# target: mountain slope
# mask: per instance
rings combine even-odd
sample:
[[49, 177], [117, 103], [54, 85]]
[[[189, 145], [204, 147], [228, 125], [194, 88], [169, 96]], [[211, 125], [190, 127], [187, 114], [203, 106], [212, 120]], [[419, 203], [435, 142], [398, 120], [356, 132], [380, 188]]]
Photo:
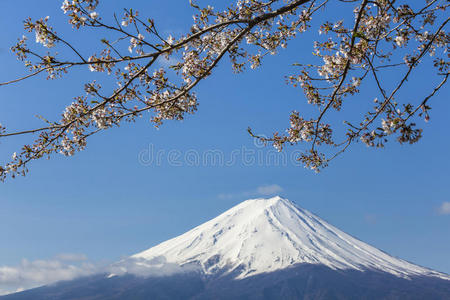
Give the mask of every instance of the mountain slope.
[[450, 276], [393, 257], [344, 233], [311, 213], [280, 197], [257, 199], [245, 201], [213, 219], [181, 235], [112, 265], [108, 273], [55, 284], [1, 297], [1, 300], [57, 300], [192, 299], [268, 299], [390, 299], [450, 299]]
[[246, 300], [266, 300], [313, 299], [317, 300], [342, 299], [431, 300], [450, 300], [450, 285], [447, 280], [426, 276], [411, 277], [409, 280], [386, 273], [373, 271], [339, 270], [333, 270], [322, 265], [302, 264], [277, 271], [251, 276], [238, 280], [233, 279], [231, 275], [221, 276], [203, 276], [197, 272], [174, 274], [170, 276], [162, 276], [139, 277], [129, 275], [109, 277], [99, 276], [84, 278], [1, 297], [1, 300], [132, 300], [164, 299], [199, 300], [221, 299]]
[[175, 238], [169, 240], [131, 257], [140, 260], [140, 264], [153, 267], [155, 260], [178, 265], [197, 265], [207, 274], [213, 274], [219, 270], [224, 270], [235, 273], [239, 279], [266, 272], [271, 272], [302, 263], [324, 265], [332, 269], [378, 270], [403, 277], [426, 275], [446, 279], [450, 279], [447, 275], [430, 270], [393, 257], [371, 246], [356, 239], [334, 227], [311, 213], [280, 197], [267, 199], [255, 199], [245, 201], [213, 219]]

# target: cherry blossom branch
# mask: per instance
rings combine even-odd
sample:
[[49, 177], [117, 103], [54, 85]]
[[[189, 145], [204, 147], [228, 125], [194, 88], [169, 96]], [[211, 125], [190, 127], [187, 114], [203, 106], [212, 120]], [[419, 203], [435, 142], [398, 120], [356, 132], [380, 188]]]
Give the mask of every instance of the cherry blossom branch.
[[[57, 52], [48, 51], [44, 55], [28, 47], [24, 36], [12, 49], [33, 73], [0, 85], [4, 86], [35, 76], [45, 71], [50, 79], [58, 78], [75, 67], [86, 66], [93, 72], [105, 72], [114, 78], [118, 87], [107, 93], [103, 92], [101, 84], [95, 81], [85, 84], [85, 95], [75, 97], [75, 101], [66, 107], [60, 120], [56, 122], [46, 121], [49, 126], [10, 133], [0, 124], [0, 138], [28, 134], [38, 134], [38, 138], [30, 145], [24, 145], [21, 152], [12, 154], [12, 161], [0, 167], [0, 179], [26, 173], [29, 161], [56, 153], [71, 155], [85, 148], [88, 137], [124, 122], [132, 122], [146, 111], [151, 117], [150, 122], [157, 127], [167, 120], [182, 120], [186, 115], [196, 113], [198, 102], [193, 89], [213, 73], [214, 68], [228, 55], [234, 73], [240, 73], [248, 66], [252, 69], [259, 67], [266, 56], [275, 54], [299, 34], [310, 28], [312, 15], [327, 6], [328, 0], [319, 3], [313, 0], [271, 0], [264, 2], [260, 0], [237, 0], [224, 10], [216, 11], [210, 6], [202, 8], [191, 2], [191, 6], [197, 10], [190, 32], [178, 38], [162, 36], [153, 21], [144, 22], [135, 10], [125, 10], [121, 21], [114, 15], [115, 26], [105, 23], [96, 11], [98, 0], [63, 1], [62, 9], [75, 29], [86, 27], [104, 30], [114, 34], [112, 42], [103, 39], [101, 52], [86, 59], [81, 51], [57, 34], [48, 24], [48, 17], [36, 21], [26, 20], [25, 29], [36, 34], [36, 41], [45, 47], [52, 48], [60, 44], [71, 49], [68, 57], [60, 58]], [[434, 58], [433, 65], [444, 78], [418, 106], [406, 102], [402, 111], [394, 96], [403, 88], [413, 69], [417, 67], [426, 53], [432, 55], [447, 47], [449, 38], [443, 30], [448, 21], [444, 15], [448, 5], [435, 0], [427, 1], [415, 11], [405, 2], [364, 0], [359, 2], [342, 0], [340, 5], [354, 7], [355, 19], [348, 28], [342, 20], [330, 22], [327, 14], [319, 30], [327, 39], [314, 41], [314, 56], [324, 61], [316, 64], [314, 60], [294, 64], [302, 68], [298, 75], [288, 77], [288, 82], [302, 88], [308, 102], [318, 108], [319, 112], [316, 118], [307, 119], [297, 111], [290, 113], [290, 126], [285, 134], [274, 133], [270, 138], [254, 135], [249, 128], [250, 136], [271, 144], [281, 151], [285, 145], [308, 144], [307, 151], [298, 158], [305, 166], [317, 171], [347, 149], [358, 137], [369, 146], [383, 146], [389, 135], [398, 133], [398, 142], [414, 143], [421, 137], [421, 130], [406, 122], [421, 109], [428, 119], [428, 102], [447, 82], [449, 62], [441, 52]], [[334, 125], [323, 123], [324, 116], [333, 109], [339, 111], [348, 97], [360, 94], [362, 83], [372, 76], [383, 101], [376, 100], [374, 110], [369, 110], [359, 125], [344, 121], [348, 128], [344, 142], [337, 143], [333, 134]], [[384, 88], [382, 70], [400, 70], [405, 64], [409, 69], [388, 96]], [[403, 63], [391, 63], [394, 53], [406, 52]], [[334, 154], [329, 157], [318, 150], [326, 145], [332, 147]], [[168, 66], [156, 67], [154, 62], [164, 57], [170, 61]], [[369, 129], [381, 117], [381, 127]]]

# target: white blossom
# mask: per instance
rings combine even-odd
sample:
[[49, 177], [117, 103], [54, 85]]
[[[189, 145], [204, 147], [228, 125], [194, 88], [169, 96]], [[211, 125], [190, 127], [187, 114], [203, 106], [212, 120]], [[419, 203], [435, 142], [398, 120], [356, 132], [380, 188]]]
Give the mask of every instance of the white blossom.
[[173, 39], [172, 35], [169, 35], [167, 39], [166, 40], [167, 44], [172, 45], [174, 42], [174, 37]]
[[406, 44], [406, 40], [404, 36], [402, 35], [397, 36], [395, 39], [394, 39], [397, 45], [398, 46], [400, 47]]
[[93, 19], [97, 19], [98, 17], [98, 13], [94, 11], [95, 12], [91, 12], [90, 15], [90, 17]]
[[66, 1], [63, 1], [61, 8], [63, 11], [65, 15], [69, 9], [69, 6], [70, 4], [68, 0], [64, 0]]
[[55, 37], [50, 33], [49, 32], [46, 25], [45, 26], [45, 22], [47, 22], [50, 16], [46, 16], [43, 21], [39, 23], [38, 24], [35, 28], [35, 31], [36, 43], [40, 43], [45, 47], [50, 48], [55, 46]]
[[[95, 69], [94, 64], [92, 64], [92, 63], [88, 65], [90, 71], [92, 72], [96, 71], [96, 67]], [[94, 56], [90, 56], [88, 60], [88, 62], [92, 62], [95, 61], [95, 57]]]
[[390, 120], [389, 122], [384, 119], [382, 119], [381, 122], [383, 131], [387, 134], [392, 134], [392, 130], [393, 124]]
[[139, 41], [135, 37], [131, 37], [133, 38], [130, 38], [130, 47], [129, 45], [128, 50], [131, 54], [133, 51], [133, 50], [137, 45]]
[[92, 119], [95, 123], [97, 127], [101, 129], [105, 129], [109, 127], [112, 123], [110, 118], [108, 118], [108, 111], [104, 108], [97, 108], [92, 114]]

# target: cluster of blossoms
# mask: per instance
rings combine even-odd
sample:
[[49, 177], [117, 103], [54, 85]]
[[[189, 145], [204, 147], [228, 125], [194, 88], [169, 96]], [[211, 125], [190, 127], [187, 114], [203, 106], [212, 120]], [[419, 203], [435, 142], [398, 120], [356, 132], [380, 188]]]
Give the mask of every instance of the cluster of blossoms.
[[93, 111], [92, 116], [92, 120], [99, 129], [105, 129], [111, 126], [112, 124], [112, 120], [109, 116], [111, 112], [106, 109], [107, 108], [102, 107]]
[[[315, 149], [324, 141], [328, 144], [338, 148], [337, 154], [342, 153], [354, 141], [360, 140], [370, 147], [384, 147], [390, 135], [397, 135], [397, 142], [414, 144], [422, 137], [422, 129], [409, 119], [415, 115], [424, 116], [425, 121], [429, 120], [427, 101], [445, 84], [449, 74], [446, 50], [450, 36], [443, 30], [449, 19], [442, 15], [448, 5], [435, 1], [424, 1], [422, 6], [413, 10], [407, 3], [396, 6], [389, 0], [377, 1], [364, 1], [354, 9], [355, 18], [353, 26], [345, 26], [344, 20], [327, 21], [320, 26], [319, 35], [324, 35], [326, 40], [314, 42], [314, 55], [322, 59], [322, 64], [298, 64], [301, 68], [299, 74], [288, 77], [290, 83], [301, 87], [309, 103], [316, 105], [320, 108], [319, 118], [307, 121], [308, 126], [302, 125], [306, 120], [300, 119], [300, 128], [312, 133], [310, 139], [300, 138], [298, 129], [293, 131], [292, 122], [285, 135], [276, 134], [271, 140], [278, 149], [285, 143], [295, 144], [306, 141], [311, 143], [311, 149], [299, 159], [307, 166], [315, 170], [326, 165], [335, 155], [327, 157]], [[376, 99], [374, 108], [366, 113], [362, 121], [355, 124], [344, 121], [349, 127], [344, 140], [336, 143], [327, 128], [325, 140], [321, 131], [324, 114], [330, 109], [340, 110], [347, 96], [359, 95], [361, 83], [366, 81], [370, 82], [378, 88], [382, 101]], [[422, 61], [426, 61], [425, 53], [434, 56], [439, 48], [440, 57], [435, 59], [433, 64], [437, 70], [437, 75], [442, 77], [440, 82], [422, 102], [398, 104], [397, 93], [404, 85], [413, 70], [417, 68]], [[405, 74], [391, 92], [386, 91], [382, 80], [387, 72], [394, 70]], [[389, 62], [400, 57], [400, 62]]]
[[99, 4], [99, 0], [76, 0], [68, 1], [70, 0], [65, 0], [62, 4], [61, 8], [63, 12], [69, 16], [69, 22], [73, 27], [78, 28], [85, 26], [89, 23], [91, 24], [95, 24], [95, 20], [99, 18], [99, 14], [94, 11]]
[[145, 37], [141, 34], [139, 33], [137, 37], [138, 38], [132, 37], [130, 39], [130, 46], [128, 47], [128, 51], [131, 53], [133, 53], [133, 49], [134, 49], [139, 46], [139, 47], [136, 51], [137, 54], [142, 55], [145, 53], [142, 49], [143, 41]]
[[[112, 40], [100, 39], [104, 48], [87, 57], [57, 34], [48, 24], [49, 17], [35, 21], [28, 19], [25, 23], [25, 29], [35, 34], [37, 43], [49, 48], [65, 47], [74, 55], [62, 58], [56, 53], [41, 54], [29, 47], [25, 35], [12, 49], [33, 73], [29, 77], [44, 71], [48, 73], [48, 78], [57, 78], [79, 65], [93, 72], [101, 72], [113, 77], [117, 87], [106, 93], [100, 84], [94, 83], [85, 84], [86, 94], [75, 98], [74, 102], [68, 105], [59, 121], [47, 123], [46, 127], [10, 134], [0, 125], [0, 139], [10, 135], [33, 133], [38, 134], [37, 139], [14, 155], [12, 161], [0, 168], [0, 179], [25, 173], [27, 164], [32, 160], [58, 153], [70, 156], [86, 147], [87, 138], [96, 133], [148, 114], [150, 122], [155, 126], [161, 126], [165, 120], [182, 120], [185, 116], [196, 112], [199, 103], [192, 88], [212, 74], [213, 70], [224, 57], [228, 57], [234, 72], [239, 73], [248, 68], [255, 69], [261, 66], [266, 55], [274, 55], [288, 46], [290, 41], [311, 28], [312, 17], [325, 10], [324, 20], [318, 29], [316, 41], [312, 42], [313, 58], [307, 63], [299, 62], [299, 72], [287, 77], [290, 83], [301, 88], [308, 102], [319, 109], [318, 117], [308, 118], [295, 111], [291, 113], [289, 128], [282, 134], [276, 133], [270, 138], [255, 136], [249, 128], [249, 133], [281, 151], [285, 145], [308, 145], [299, 159], [307, 167], [318, 171], [353, 142], [360, 140], [369, 146], [383, 147], [389, 136], [395, 135], [400, 143], [413, 143], [420, 139], [422, 132], [411, 119], [415, 115], [429, 119], [429, 108], [427, 101], [447, 82], [449, 61], [445, 53], [449, 38], [444, 29], [449, 19], [443, 16], [448, 5], [435, 0], [427, 0], [418, 7], [412, 9], [406, 1], [402, 4], [389, 0], [362, 1], [357, 6], [353, 1], [339, 3], [354, 13], [354, 21], [332, 20], [334, 14], [327, 13], [330, 0], [238, 0], [221, 11], [209, 6], [202, 8], [190, 1], [196, 12], [189, 32], [177, 37], [160, 35], [152, 19], [142, 20], [137, 11], [130, 9], [125, 11], [121, 19], [114, 18], [115, 24], [105, 24], [97, 12], [99, 0], [64, 0], [61, 7], [75, 29], [88, 28], [107, 31]], [[363, 112], [363, 120], [356, 123], [344, 122], [348, 127], [342, 142], [335, 140], [336, 130], [323, 120], [330, 109], [341, 110], [349, 96], [360, 95], [364, 81], [376, 86], [381, 100], [374, 101], [373, 109]], [[421, 103], [401, 103], [396, 97], [410, 75], [425, 58], [426, 53], [434, 56], [432, 64], [443, 79]], [[394, 68], [399, 72], [406, 72], [398, 84], [388, 93], [381, 79]], [[336, 149], [335, 155], [327, 156], [316, 148], [326, 146]], [[166, 60], [165, 67], [155, 67], [162, 60]]]
[[30, 27], [30, 31], [34, 30], [36, 38], [36, 43], [41, 43], [44, 47], [51, 48], [55, 46], [55, 39], [56, 41], [55, 35], [53, 35], [47, 28], [49, 27], [46, 24], [49, 18], [49, 16], [47, 16], [36, 23], [34, 28]]
[[135, 24], [135, 20], [136, 20], [139, 14], [138, 11], [134, 10], [134, 11], [130, 9], [129, 11], [126, 11], [123, 17], [123, 19], [121, 23], [121, 26], [126, 27], [131, 24]]

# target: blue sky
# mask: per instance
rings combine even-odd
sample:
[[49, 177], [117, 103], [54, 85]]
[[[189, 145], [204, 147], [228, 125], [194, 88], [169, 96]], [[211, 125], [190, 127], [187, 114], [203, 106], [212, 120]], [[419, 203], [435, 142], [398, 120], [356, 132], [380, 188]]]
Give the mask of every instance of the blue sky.
[[[450, 200], [448, 117], [448, 88], [441, 91], [432, 101], [431, 121], [424, 124], [424, 138], [415, 146], [391, 144], [384, 150], [372, 150], [358, 143], [320, 174], [316, 174], [290, 162], [289, 158], [296, 149], [287, 149], [287, 165], [245, 163], [240, 155], [245, 150], [253, 157], [272, 157], [273, 148], [262, 148], [249, 137], [245, 129], [250, 126], [259, 134], [287, 128], [290, 110], [310, 111], [300, 91], [285, 84], [284, 76], [292, 63], [311, 52], [311, 44], [302, 42], [301, 38], [277, 56], [268, 58], [261, 69], [233, 75], [229, 64], [222, 62], [215, 74], [197, 88], [200, 104], [198, 113], [181, 122], [167, 122], [158, 131], [144, 118], [137, 123], [110, 130], [90, 140], [87, 149], [71, 158], [59, 156], [33, 163], [29, 176], [0, 184], [0, 266], [19, 266], [22, 260], [52, 259], [64, 253], [84, 254], [90, 262], [108, 262], [141, 251], [167, 239], [182, 233], [248, 198], [278, 194], [292, 200], [350, 234], [393, 255], [450, 274], [450, 215], [439, 213], [439, 207]], [[84, 68], [61, 80], [47, 81], [42, 77], [0, 88], [0, 122], [10, 128], [25, 129], [38, 124], [35, 113], [56, 118], [73, 97], [82, 93], [83, 79], [94, 75]], [[58, 3], [47, 1], [24, 1], [21, 9], [17, 9], [17, 1], [3, 0], [0, 4], [0, 26], [8, 29], [0, 31], [0, 82], [25, 74], [24, 68], [7, 49], [23, 34], [21, 21], [28, 16], [35, 18], [50, 15], [54, 25], [79, 47], [92, 50], [96, 40], [90, 31], [72, 34]], [[137, 7], [143, 15], [154, 17], [164, 33], [176, 35], [185, 30], [191, 20], [192, 13], [187, 1], [177, 1], [178, 7], [167, 1], [109, 1], [98, 10], [101, 15], [108, 16], [126, 6]], [[192, 166], [186, 159], [187, 153], [205, 154], [212, 150], [221, 152], [226, 162], [232, 157], [238, 157], [230, 165], [211, 164]], [[408, 89], [401, 96], [413, 98], [427, 93], [420, 87], [430, 78], [420, 75], [412, 78]], [[0, 156], [3, 162], [15, 151], [22, 139], [0, 141]], [[150, 149], [163, 155], [160, 164], [147, 164], [144, 158]], [[359, 105], [357, 101], [349, 110], [354, 112]], [[397, 77], [392, 73], [385, 80], [392, 80]]]

